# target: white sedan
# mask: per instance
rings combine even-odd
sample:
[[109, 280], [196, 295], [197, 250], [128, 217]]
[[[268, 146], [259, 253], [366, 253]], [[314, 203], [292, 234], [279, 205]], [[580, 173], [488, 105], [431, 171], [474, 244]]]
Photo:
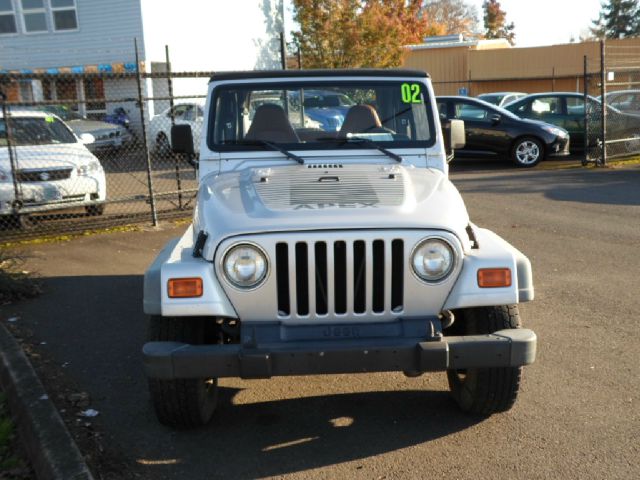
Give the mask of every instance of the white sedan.
[[166, 156], [170, 154], [171, 150], [171, 142], [170, 144], [172, 122], [171, 117], [171, 113], [173, 112], [174, 123], [180, 125], [186, 124], [191, 126], [195, 147], [199, 149], [199, 141], [201, 136], [204, 113], [203, 104], [197, 103], [181, 103], [173, 106], [173, 110], [167, 108], [159, 114], [154, 116], [149, 123], [148, 134], [149, 147], [161, 156]]
[[103, 168], [99, 161], [85, 146], [93, 141], [91, 134], [84, 134], [79, 139], [60, 118], [50, 113], [44, 112], [12, 110], [9, 118], [10, 142], [8, 138], [7, 120], [0, 114], [0, 220], [14, 219], [21, 226], [27, 226], [31, 214], [66, 208], [84, 207], [88, 215], [99, 215], [103, 213], [106, 196], [106, 180]]

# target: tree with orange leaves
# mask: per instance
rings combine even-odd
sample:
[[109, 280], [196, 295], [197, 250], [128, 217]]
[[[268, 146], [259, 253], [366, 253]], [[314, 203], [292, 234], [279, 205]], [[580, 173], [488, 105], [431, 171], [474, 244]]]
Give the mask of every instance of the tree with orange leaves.
[[294, 17], [301, 29], [293, 34], [295, 41], [301, 50], [303, 68], [343, 68], [372, 67], [387, 68], [400, 66], [405, 45], [422, 42], [425, 36], [437, 33], [423, 13], [421, 0], [294, 0]]

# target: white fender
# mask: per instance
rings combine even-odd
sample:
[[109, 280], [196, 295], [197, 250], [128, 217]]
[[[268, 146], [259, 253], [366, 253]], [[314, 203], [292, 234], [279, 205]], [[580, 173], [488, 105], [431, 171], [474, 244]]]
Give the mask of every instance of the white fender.
[[[174, 316], [209, 316], [233, 318], [238, 318], [236, 313], [218, 281], [212, 263], [203, 259], [193, 257], [193, 231], [191, 225], [182, 237], [171, 240], [158, 255], [153, 263], [145, 273], [144, 280], [144, 313], [151, 315]], [[203, 280], [203, 296], [196, 298], [168, 298], [168, 279], [198, 277]]]

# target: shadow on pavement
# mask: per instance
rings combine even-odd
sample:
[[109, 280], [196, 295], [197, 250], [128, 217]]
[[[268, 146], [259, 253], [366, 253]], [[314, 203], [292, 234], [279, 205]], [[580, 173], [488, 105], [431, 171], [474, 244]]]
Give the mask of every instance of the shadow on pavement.
[[[344, 374], [339, 381], [341, 393], [282, 400], [297, 385], [305, 381], [304, 377], [245, 382], [233, 381], [248, 386], [261, 401], [252, 403], [233, 401], [241, 388], [221, 388], [219, 407], [210, 426], [192, 431], [176, 432], [158, 424], [150, 404], [140, 354], [145, 339], [146, 319], [141, 307], [142, 275], [44, 277], [44, 294], [37, 299], [8, 307], [6, 314], [19, 316], [21, 325], [33, 331], [37, 342], [46, 342], [41, 347], [56, 366], [91, 396], [91, 406], [100, 412], [97, 422], [101, 425], [114, 452], [145, 478], [249, 478], [284, 474], [361, 459], [434, 440], [470, 427], [481, 420], [461, 414], [444, 391], [417, 390], [349, 392], [356, 377]], [[336, 388], [334, 375], [327, 380], [328, 388]], [[418, 378], [413, 385], [425, 385]]]
[[[360, 459], [364, 464], [369, 457], [435, 440], [467, 428], [477, 423], [479, 419], [464, 415], [454, 407], [446, 392], [416, 391], [349, 393], [233, 405], [227, 399], [238, 391], [225, 388], [222, 405], [210, 425], [195, 432], [178, 432], [173, 438], [175, 465], [152, 464], [147, 466], [154, 476], [163, 474], [171, 478], [206, 478], [205, 471], [224, 478], [250, 478], [276, 476]], [[199, 467], [202, 476], [192, 477]], [[354, 476], [360, 464], [353, 467]]]
[[552, 200], [571, 202], [576, 202], [615, 205], [640, 205], [640, 169], [582, 169], [560, 170], [532, 170], [525, 173], [519, 171], [517, 176], [501, 171], [492, 176], [467, 178], [453, 177], [452, 182], [464, 193], [488, 193], [509, 195], [539, 193]]

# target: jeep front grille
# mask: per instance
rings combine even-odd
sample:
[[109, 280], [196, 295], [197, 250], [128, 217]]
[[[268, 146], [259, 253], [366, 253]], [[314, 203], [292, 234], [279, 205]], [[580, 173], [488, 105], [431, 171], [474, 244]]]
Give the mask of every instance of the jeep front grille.
[[334, 315], [400, 313], [403, 309], [404, 243], [402, 239], [376, 239], [372, 240], [356, 240], [277, 242], [275, 250], [275, 263], [278, 317], [297, 317]]

